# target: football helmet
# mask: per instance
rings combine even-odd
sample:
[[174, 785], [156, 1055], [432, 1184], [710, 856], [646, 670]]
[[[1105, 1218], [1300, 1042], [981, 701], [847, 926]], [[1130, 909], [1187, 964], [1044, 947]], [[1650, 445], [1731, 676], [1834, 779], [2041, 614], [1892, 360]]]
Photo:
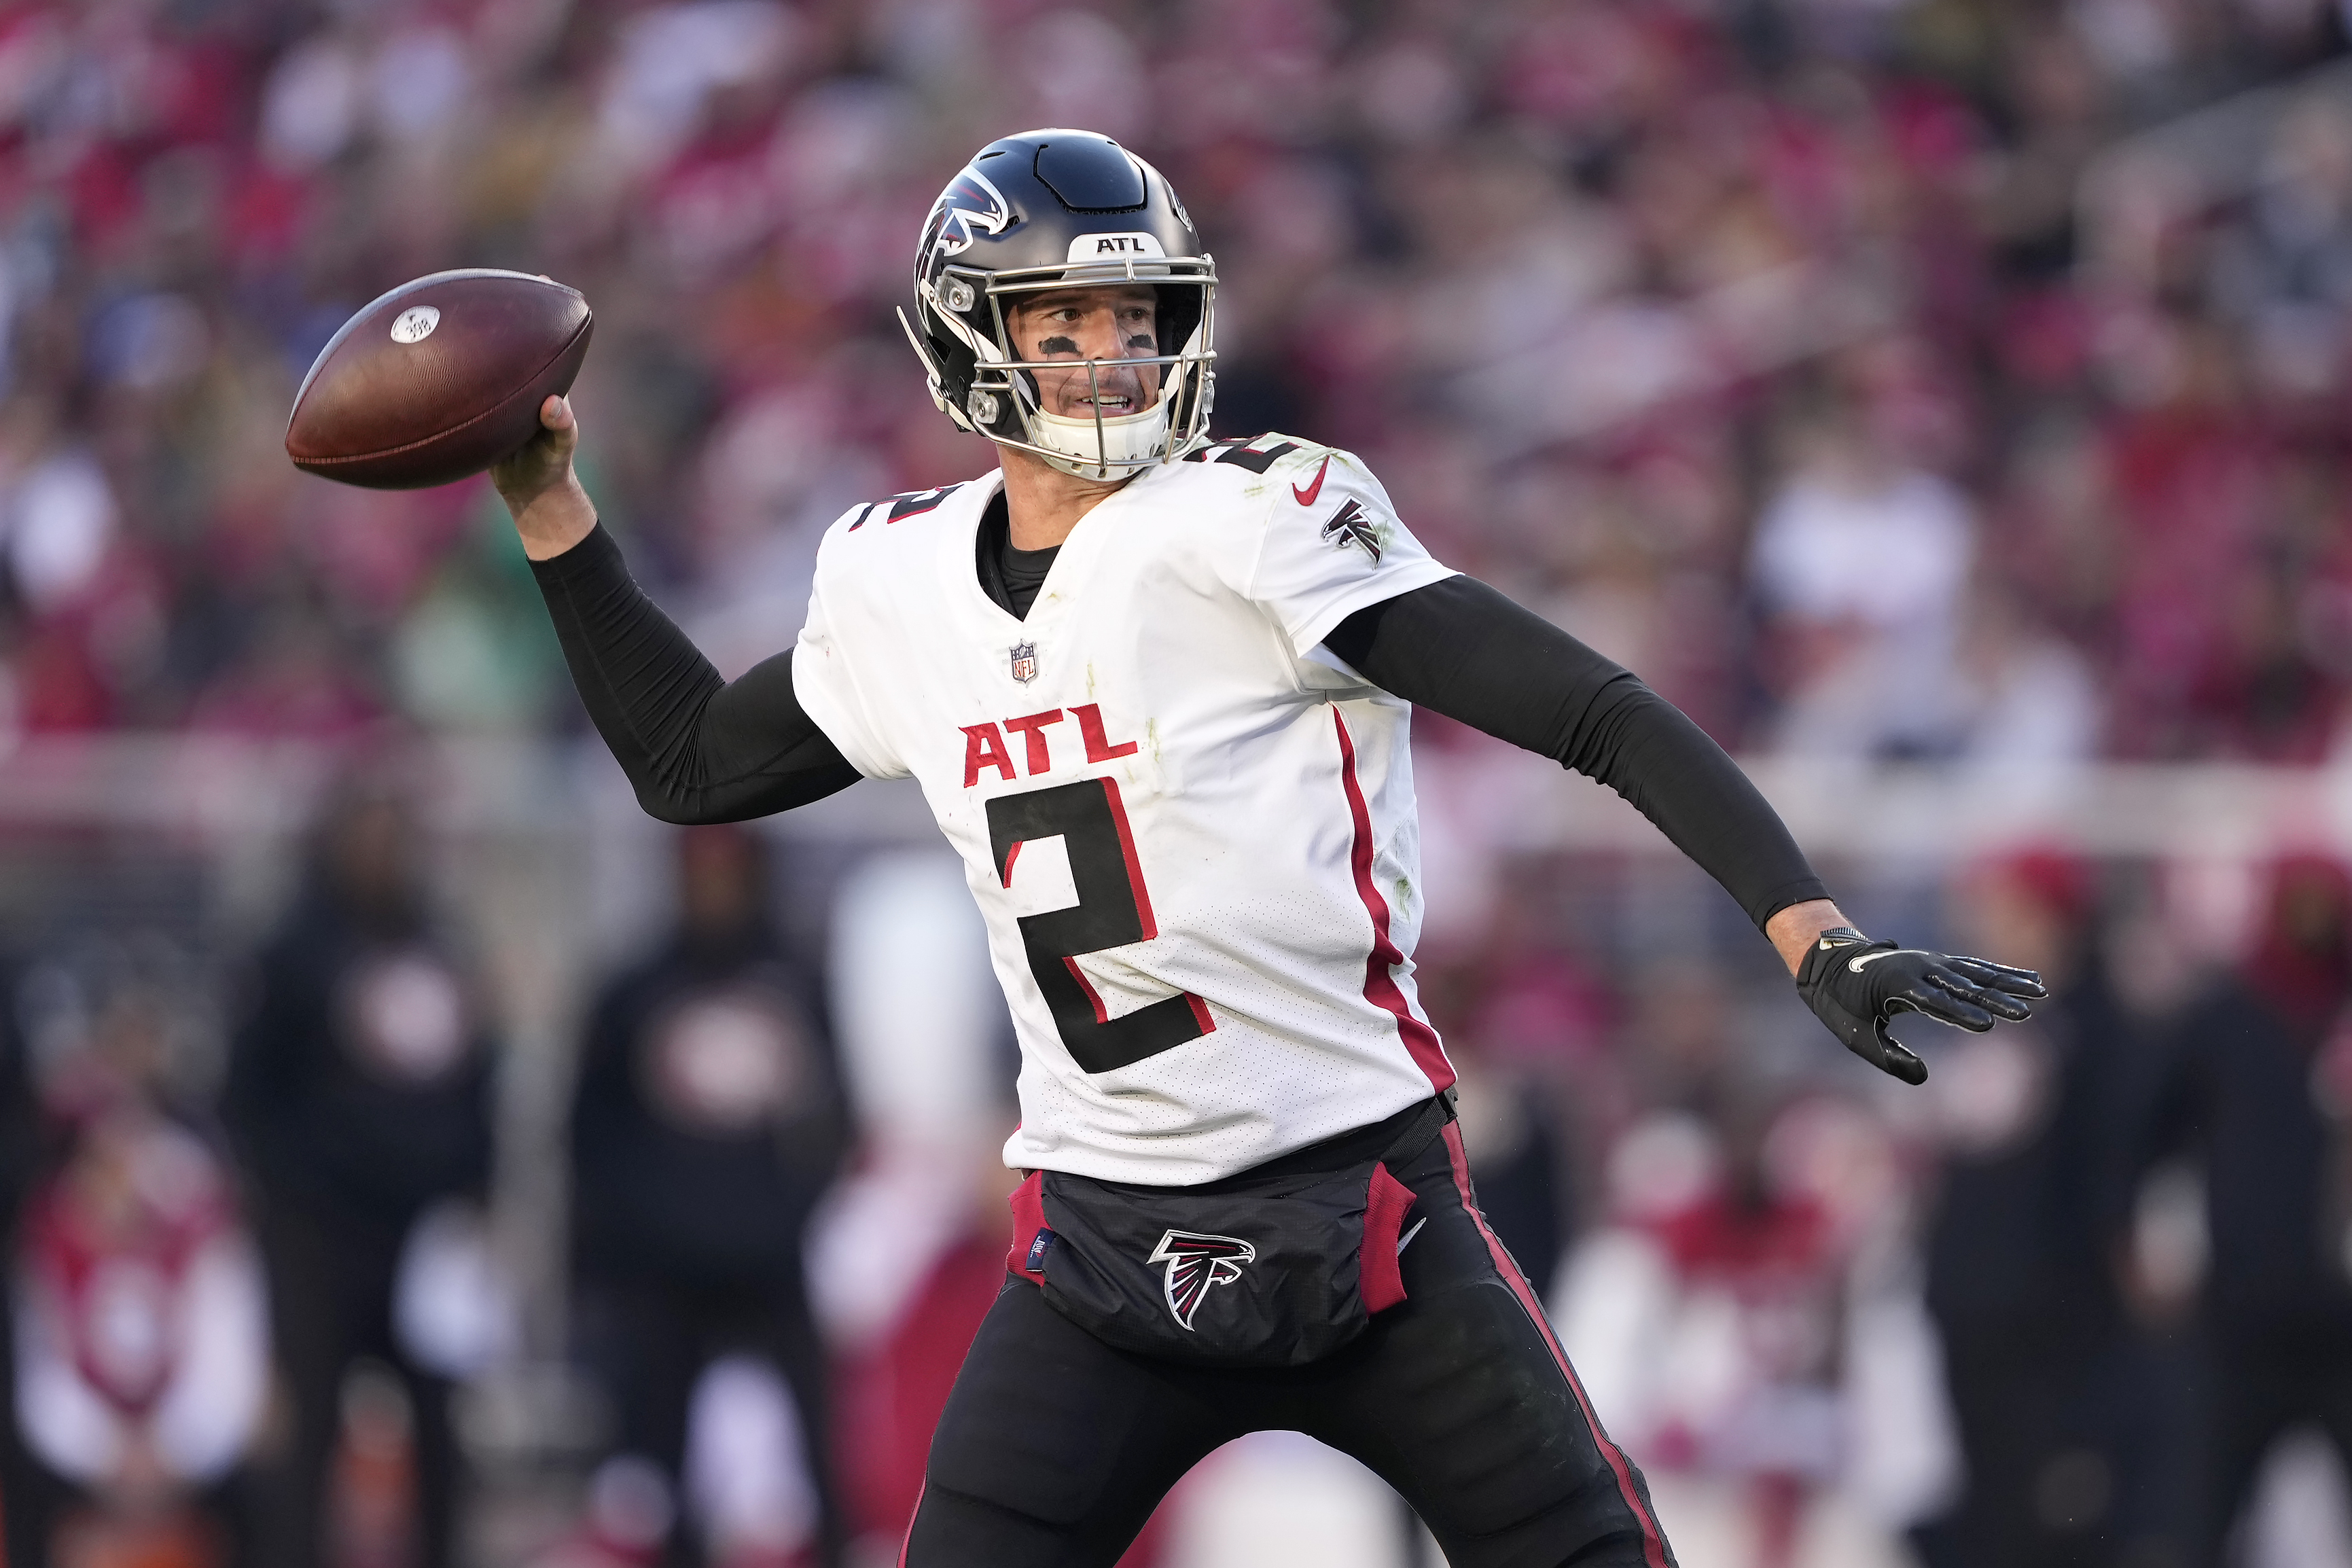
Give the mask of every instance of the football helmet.
[[[1181, 456], [1205, 439], [1213, 394], [1214, 269], [1181, 203], [1160, 172], [1106, 136], [1076, 130], [1044, 129], [1003, 138], [981, 150], [939, 195], [924, 226], [914, 268], [915, 315], [898, 317], [923, 363], [932, 398], [958, 426], [1038, 456], [1058, 469], [1090, 479], [1112, 479]], [[1024, 291], [1147, 282], [1157, 294], [1157, 355], [1127, 359], [1024, 361], [1012, 345], [1006, 321], [1007, 300]], [[1035, 372], [1084, 367], [1091, 381], [1108, 368], [1133, 370], [1159, 365], [1160, 394], [1151, 406], [1126, 415], [1066, 417], [1043, 407]]]

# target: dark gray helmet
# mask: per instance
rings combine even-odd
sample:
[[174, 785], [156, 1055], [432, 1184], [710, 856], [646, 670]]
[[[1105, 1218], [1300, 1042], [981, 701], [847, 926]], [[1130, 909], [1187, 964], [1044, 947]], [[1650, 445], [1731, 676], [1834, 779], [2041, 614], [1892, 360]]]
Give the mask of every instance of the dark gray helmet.
[[[899, 318], [924, 365], [933, 400], [959, 426], [1035, 454], [1064, 471], [1092, 479], [1114, 479], [1178, 457], [1205, 438], [1213, 390], [1213, 268], [1180, 199], [1158, 171], [1107, 137], [1083, 131], [1047, 128], [1006, 137], [986, 146], [950, 181], [930, 210], [914, 263], [915, 319]], [[1023, 361], [1013, 351], [1005, 322], [1005, 297], [1028, 290], [1145, 282], [1157, 293], [1157, 355], [1117, 361]], [[1160, 365], [1160, 395], [1152, 406], [1132, 415], [1073, 419], [1043, 410], [1034, 371], [1053, 368]]]

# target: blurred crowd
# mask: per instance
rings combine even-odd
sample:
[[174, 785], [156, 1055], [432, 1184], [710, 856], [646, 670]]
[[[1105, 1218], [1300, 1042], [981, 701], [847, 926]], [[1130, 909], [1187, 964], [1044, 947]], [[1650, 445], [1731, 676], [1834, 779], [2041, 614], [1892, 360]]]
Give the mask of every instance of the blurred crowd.
[[[2338, 758], [2352, 663], [2352, 108], [2345, 15], [2313, 0], [1219, 0], [1068, 5], [1039, 0], [0, 0], [0, 742], [156, 730], [358, 744], [391, 727], [570, 734], [577, 710], [511, 528], [482, 484], [375, 494], [297, 475], [278, 444], [301, 373], [353, 310], [418, 273], [477, 264], [549, 273], [586, 291], [599, 321], [580, 387], [584, 479], [639, 575], [730, 674], [784, 646], [802, 615], [815, 537], [849, 503], [982, 472], [992, 456], [931, 409], [892, 316], [931, 196], [992, 135], [1065, 123], [1117, 135], [1171, 174], [1218, 259], [1219, 433], [1286, 429], [1362, 452], [1434, 552], [1542, 609], [1748, 752], [1979, 763]], [[1927, 1090], [1884, 1096], [1788, 1007], [1784, 981], [1699, 944], [1651, 972], [1557, 889], [1631, 885], [1598, 858], [1508, 860], [1423, 982], [1465, 1074], [1464, 1121], [1488, 1212], [1553, 1304], [1605, 1418], [1650, 1470], [1688, 1562], [1948, 1568], [2204, 1568], [2228, 1534], [2263, 1563], [2317, 1561], [2250, 1497], [2274, 1438], [2315, 1425], [2352, 1451], [2352, 886], [2332, 860], [2289, 857], [2249, 877], [2237, 941], [2182, 947], [2197, 891], [2164, 869], [2050, 850], [1990, 860], [1891, 900], [1904, 933], [2042, 967], [2059, 994], [2033, 1026], [1932, 1046]], [[14, 1216], [0, 1489], [12, 1563], [103, 1568], [451, 1562], [480, 1520], [500, 1421], [467, 1404], [530, 1339], [495, 1227], [500, 1011], [415, 855], [408, 805], [355, 784], [331, 805], [278, 934], [244, 956], [103, 932], [25, 957], [0, 1037], [0, 1182]], [[677, 838], [677, 928], [583, 996], [568, 1127], [569, 1255], [555, 1351], [589, 1391], [561, 1522], [530, 1537], [549, 1568], [888, 1561], [947, 1384], [1001, 1274], [1009, 1045], [950, 868], [880, 856], [840, 885], [825, 950], [787, 939], [764, 839], [718, 829]], [[928, 942], [955, 985], [857, 966]]]
[[582, 286], [599, 314], [582, 402], [589, 485], [642, 576], [735, 666], [773, 651], [798, 619], [814, 535], [851, 501], [980, 472], [991, 456], [927, 407], [892, 319], [927, 203], [973, 147], [1013, 128], [1069, 122], [1121, 136], [1171, 174], [1220, 262], [1220, 429], [1289, 428], [1362, 451], [1441, 557], [1499, 583], [1635, 668], [1737, 748], [1900, 757], [2316, 760], [2333, 753], [2352, 655], [2346, 309], [2352, 300], [2352, 85], [2330, 71], [2347, 26], [2322, 0], [1229, 0], [1058, 5], [1041, 0], [10, 0], [0, 26], [0, 730], [30, 734], [161, 727], [333, 738], [394, 716], [438, 727], [560, 727], [572, 710], [519, 558], [481, 485], [373, 495], [297, 476], [277, 452], [292, 388], [336, 325], [383, 289], [451, 265], [509, 265]]

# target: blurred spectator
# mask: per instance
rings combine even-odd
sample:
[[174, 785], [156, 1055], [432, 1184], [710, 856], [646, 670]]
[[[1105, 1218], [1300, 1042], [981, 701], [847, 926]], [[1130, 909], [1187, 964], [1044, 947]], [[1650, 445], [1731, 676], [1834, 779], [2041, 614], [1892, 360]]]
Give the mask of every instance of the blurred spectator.
[[2314, 98], [2298, 105], [2279, 124], [2263, 172], [2266, 177], [2250, 203], [2248, 220], [2223, 237], [2215, 265], [2216, 291], [2222, 305], [2245, 324], [2254, 374], [2287, 397], [2317, 395], [2342, 386], [2347, 353], [2347, 311], [2352, 311], [2352, 119], [2336, 100]]
[[[808, 1300], [802, 1250], [810, 1218], [852, 1139], [827, 1015], [808, 967], [782, 947], [772, 916], [764, 846], [742, 827], [689, 828], [677, 841], [678, 926], [657, 950], [612, 982], [591, 1010], [571, 1123], [578, 1345], [617, 1404], [619, 1458], [645, 1478], [638, 1489], [667, 1489], [677, 1526], [614, 1543], [644, 1561], [783, 1563], [804, 1551], [828, 1565], [839, 1562], [843, 1531], [831, 1478], [832, 1405], [823, 1346]], [[728, 1438], [691, 1416], [718, 1396], [707, 1386], [730, 1359], [749, 1354], [782, 1374], [795, 1423], [796, 1474], [772, 1478], [779, 1494], [729, 1508], [738, 1491], [690, 1484], [689, 1451], [709, 1449], [705, 1467], [777, 1467], [776, 1456], [722, 1452]], [[733, 1378], [746, 1391], [758, 1385], [749, 1373]]]
[[1751, 1082], [1731, 1081], [1715, 1090], [1716, 1121], [1673, 1110], [1649, 1115], [1631, 1127], [1611, 1152], [1609, 1222], [1578, 1253], [1560, 1307], [1562, 1338], [1613, 1437], [1641, 1455], [1668, 1523], [1692, 1559], [1757, 1568], [1792, 1568], [1849, 1550], [1859, 1523], [1843, 1489], [1871, 1456], [1853, 1424], [1851, 1312], [1863, 1243], [1889, 1215], [1891, 1162], [1884, 1136], [1843, 1106], [1782, 1100]]
[[1973, 553], [1973, 521], [1966, 500], [1947, 481], [1900, 464], [1876, 447], [1852, 411], [1834, 405], [1808, 415], [1790, 434], [1786, 478], [1759, 520], [1753, 563], [1758, 592], [1769, 615], [1777, 672], [1786, 695], [1778, 743], [1802, 753], [1867, 758], [1932, 755], [1947, 751], [1956, 697], [1954, 660], [1959, 608]]
[[2110, 1248], [2127, 1203], [2126, 1088], [2140, 1072], [2145, 1048], [2107, 983], [2097, 948], [2096, 887], [2089, 865], [2060, 851], [2032, 848], [1978, 866], [1958, 884], [1956, 945], [1988, 944], [2040, 973], [2053, 996], [2010, 1037], [1968, 1037], [1943, 1044], [1926, 1094], [1942, 1159], [1925, 1239], [1927, 1305], [1942, 1335], [1945, 1374], [1966, 1468], [1963, 1494], [1949, 1519], [1922, 1533], [1932, 1562], [1975, 1567], [2157, 1563], [2179, 1552], [2178, 1477], [2153, 1439], [2178, 1413], [2160, 1405], [2160, 1376], [2129, 1337]]
[[1990, 177], [1981, 220], [2011, 275], [2038, 279], [2062, 274], [2074, 258], [2074, 222], [2077, 181], [2084, 166], [2113, 132], [2106, 121], [2107, 85], [2075, 27], [2061, 25], [2022, 28], [2008, 42], [2004, 96], [2018, 125], [2008, 145], [1988, 154]]
[[2202, 1510], [2191, 1563], [2220, 1564], [2265, 1457], [2280, 1436], [2299, 1426], [2317, 1425], [2352, 1470], [2352, 1207], [2347, 1207], [2352, 1037], [2352, 876], [2333, 858], [2295, 854], [2272, 866], [2256, 941], [2248, 958], [2181, 1019], [2147, 1113], [2146, 1158], [2188, 1147], [2201, 1158], [2210, 1250], [2200, 1307], [2201, 1350], [2195, 1433], [2202, 1449]]
[[252, 1523], [241, 1465], [260, 1425], [268, 1376], [268, 1307], [260, 1261], [239, 1217], [232, 1175], [203, 1131], [177, 1107], [168, 1081], [178, 1010], [193, 1004], [185, 987], [118, 962], [76, 978], [95, 984], [46, 1018], [51, 1051], [43, 1095], [59, 1152], [29, 1199], [12, 1258], [10, 1288], [17, 1373], [11, 1415], [30, 1460], [6, 1499], [12, 1539], [28, 1562], [70, 1563], [141, 1561], [205, 1567], [245, 1560]]
[[2079, 651], [2036, 622], [2021, 595], [1982, 579], [1962, 605], [1948, 719], [1942, 744], [1951, 758], [1989, 773], [2016, 767], [2081, 763], [2095, 756], [2104, 724], [2099, 686], [2093, 666]]
[[408, 1399], [415, 1483], [413, 1536], [419, 1562], [434, 1568], [451, 1563], [463, 1465], [449, 1419], [452, 1364], [395, 1317], [395, 1299], [429, 1236], [447, 1228], [451, 1201], [479, 1199], [491, 1156], [491, 1037], [474, 987], [434, 922], [423, 878], [425, 848], [405, 793], [381, 775], [347, 784], [321, 818], [303, 890], [253, 968], [247, 1013], [234, 1037], [225, 1106], [259, 1200], [279, 1359], [293, 1408], [268, 1518], [267, 1561], [299, 1566], [320, 1562], [347, 1376], [363, 1357], [394, 1370]]

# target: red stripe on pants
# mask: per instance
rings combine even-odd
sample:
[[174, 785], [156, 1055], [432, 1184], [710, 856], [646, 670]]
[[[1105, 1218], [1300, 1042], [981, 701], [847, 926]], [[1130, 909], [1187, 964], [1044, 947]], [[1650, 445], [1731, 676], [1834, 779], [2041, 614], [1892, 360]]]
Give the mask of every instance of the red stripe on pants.
[[901, 1549], [897, 1559], [896, 1568], [908, 1568], [908, 1558], [911, 1544], [911, 1537], [916, 1521], [919, 1519], [923, 1494], [927, 1488], [927, 1477], [919, 1487], [914, 1510], [902, 1541]]
[[1444, 1130], [1454, 1182], [1464, 1207], [1475, 1218], [1498, 1271], [1537, 1326], [1569, 1385], [1599, 1448], [1613, 1472], [1622, 1496], [1641, 1525], [1643, 1538], [1644, 1563], [1651, 1568], [1671, 1568], [1663, 1532], [1634, 1483], [1630, 1461], [1602, 1429], [1587, 1394], [1552, 1331], [1538, 1299], [1475, 1205], [1458, 1123], [1450, 1121]]

